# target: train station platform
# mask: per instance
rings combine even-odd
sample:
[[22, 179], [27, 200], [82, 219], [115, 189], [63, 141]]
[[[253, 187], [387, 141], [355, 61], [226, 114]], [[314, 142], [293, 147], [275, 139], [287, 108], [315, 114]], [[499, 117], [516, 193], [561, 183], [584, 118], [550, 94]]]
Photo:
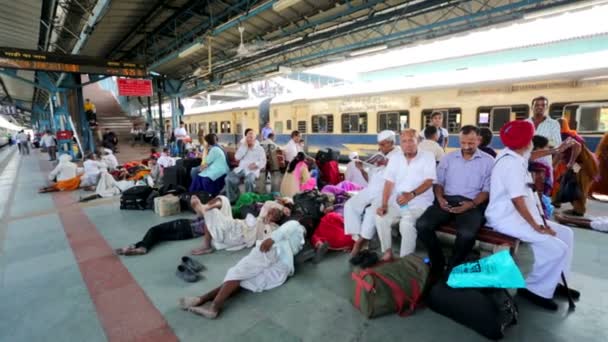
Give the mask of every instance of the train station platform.
[[[177, 217], [160, 218], [151, 211], [119, 211], [119, 197], [101, 199], [82, 204], [77, 202], [80, 192], [45, 194], [38, 194], [37, 189], [45, 184], [48, 172], [52, 167], [46, 155], [34, 150], [30, 156], [19, 156], [13, 147], [0, 150], [0, 341], [328, 341], [447, 341], [456, 338], [466, 341], [484, 341], [479, 335], [423, 307], [412, 316], [404, 318], [394, 315], [367, 321], [351, 304], [353, 293], [347, 254], [330, 251], [322, 263], [315, 265], [308, 263], [300, 266], [284, 286], [261, 294], [243, 293], [227, 302], [224, 311], [217, 320], [211, 321], [178, 309], [177, 298], [201, 294], [220, 284], [227, 270], [249, 251], [219, 252], [194, 258], [205, 265], [204, 279], [196, 283], [185, 283], [174, 274], [181, 257], [200, 244], [197, 240], [161, 244], [145, 256], [119, 257], [113, 254], [113, 249], [138, 241], [151, 226]], [[608, 234], [574, 228], [576, 242], [571, 285], [583, 292], [576, 311], [568, 314], [566, 301], [561, 301], [558, 313], [546, 312], [516, 298], [520, 309], [519, 324], [507, 330], [506, 341], [608, 341], [608, 257], [606, 253]], [[590, 201], [590, 215], [607, 215], [608, 205]], [[521, 257], [530, 261], [530, 254], [523, 251]]]

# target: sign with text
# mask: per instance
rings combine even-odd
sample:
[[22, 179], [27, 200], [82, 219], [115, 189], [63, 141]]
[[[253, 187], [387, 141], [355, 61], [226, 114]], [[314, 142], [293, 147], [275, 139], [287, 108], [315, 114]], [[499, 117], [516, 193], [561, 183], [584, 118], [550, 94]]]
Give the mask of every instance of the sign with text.
[[153, 96], [153, 86], [151, 80], [143, 79], [138, 79], [118, 78], [118, 91], [120, 96]]

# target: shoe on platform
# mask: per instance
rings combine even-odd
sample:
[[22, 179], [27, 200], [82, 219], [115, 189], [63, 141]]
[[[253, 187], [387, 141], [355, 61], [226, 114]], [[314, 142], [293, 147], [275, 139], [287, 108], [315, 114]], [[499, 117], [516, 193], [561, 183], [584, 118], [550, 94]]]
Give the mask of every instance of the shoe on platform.
[[569, 294], [573, 300], [578, 300], [580, 297], [580, 292], [576, 290], [570, 288], [566, 288], [563, 284], [558, 284], [554, 293], [555, 297], [556, 296], [567, 298]]
[[537, 295], [526, 289], [518, 289], [517, 292], [518, 295], [539, 306], [551, 311], [557, 311], [558, 307], [557, 303], [551, 299], [542, 297]]

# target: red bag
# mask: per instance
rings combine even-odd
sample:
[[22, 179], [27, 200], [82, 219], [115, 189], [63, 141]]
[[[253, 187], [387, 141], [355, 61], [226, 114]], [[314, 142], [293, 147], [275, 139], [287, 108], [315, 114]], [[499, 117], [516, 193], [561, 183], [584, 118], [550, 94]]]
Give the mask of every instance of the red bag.
[[348, 250], [352, 249], [354, 242], [350, 235], [345, 234], [344, 227], [344, 217], [334, 211], [323, 216], [311, 239], [313, 246], [323, 242], [328, 242], [330, 249], [337, 250]]
[[321, 179], [325, 185], [337, 185], [340, 181], [340, 174], [338, 164], [338, 162], [334, 160], [330, 160], [320, 165]]

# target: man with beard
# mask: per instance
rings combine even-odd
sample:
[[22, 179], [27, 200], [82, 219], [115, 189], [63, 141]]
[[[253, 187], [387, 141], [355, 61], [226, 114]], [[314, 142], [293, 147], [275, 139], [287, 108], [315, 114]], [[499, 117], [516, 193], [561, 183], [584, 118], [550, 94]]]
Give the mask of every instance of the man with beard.
[[437, 178], [434, 185], [435, 201], [416, 222], [416, 228], [418, 236], [428, 250], [432, 273], [436, 276], [442, 276], [446, 263], [440, 244], [435, 232], [440, 226], [451, 223], [457, 231], [452, 256], [447, 265], [447, 274], [454, 267], [463, 262], [474, 245], [477, 234], [483, 223], [485, 206], [489, 197], [490, 179], [494, 158], [478, 149], [481, 138], [478, 127], [467, 125], [461, 128], [459, 137], [461, 149], [447, 154], [440, 162], [437, 169]]
[[572, 263], [574, 235], [570, 228], [542, 218], [537, 195], [531, 190], [532, 178], [528, 170], [528, 162], [532, 149], [532, 138], [534, 134], [534, 128], [531, 123], [524, 121], [511, 121], [500, 130], [500, 137], [506, 148], [496, 157], [496, 163], [491, 176], [491, 192], [489, 204], [486, 212], [487, 224], [499, 232], [530, 243], [534, 254], [534, 265], [526, 280], [526, 289], [519, 289], [518, 294], [535, 304], [555, 312], [559, 307], [553, 300], [554, 296], [570, 296], [574, 299], [581, 297], [578, 291], [570, 289], [560, 283], [560, 277], [567, 278]]

